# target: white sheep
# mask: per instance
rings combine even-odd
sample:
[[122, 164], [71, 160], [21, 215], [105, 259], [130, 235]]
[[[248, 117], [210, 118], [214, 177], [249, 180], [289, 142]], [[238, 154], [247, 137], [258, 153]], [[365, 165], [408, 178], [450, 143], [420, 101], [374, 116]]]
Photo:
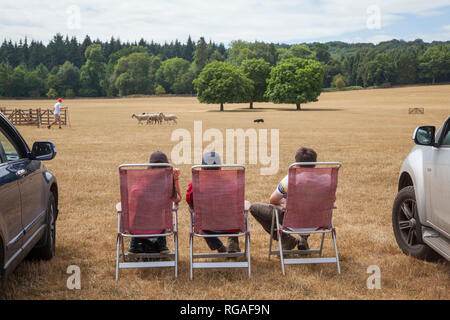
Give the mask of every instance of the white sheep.
[[148, 121], [149, 115], [144, 113], [140, 115], [133, 114], [132, 117], [132, 118], [136, 118], [138, 120], [138, 124], [142, 124], [142, 121]]
[[162, 112], [160, 114], [166, 123], [170, 121], [172, 121], [176, 124], [177, 124], [177, 120], [176, 122], [177, 116], [173, 114], [164, 115]]
[[149, 114], [149, 118], [147, 120], [147, 124], [157, 123], [161, 124], [162, 122], [162, 116], [161, 118], [160, 114]]

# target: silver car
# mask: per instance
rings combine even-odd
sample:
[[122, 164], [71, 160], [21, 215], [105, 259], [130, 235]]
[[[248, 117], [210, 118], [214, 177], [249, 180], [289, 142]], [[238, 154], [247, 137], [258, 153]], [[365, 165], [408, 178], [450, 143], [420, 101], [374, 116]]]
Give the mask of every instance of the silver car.
[[449, 116], [437, 133], [435, 126], [422, 126], [417, 128], [413, 135], [413, 139], [416, 144], [402, 165], [399, 177], [398, 193], [394, 202], [392, 216], [393, 230], [398, 244], [404, 253], [425, 260], [434, 260], [441, 256], [450, 261], [450, 118]]

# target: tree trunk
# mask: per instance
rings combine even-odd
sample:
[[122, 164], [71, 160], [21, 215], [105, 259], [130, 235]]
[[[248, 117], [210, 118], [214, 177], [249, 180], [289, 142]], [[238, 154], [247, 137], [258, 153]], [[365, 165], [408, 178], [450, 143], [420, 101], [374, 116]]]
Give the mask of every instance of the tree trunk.
[[253, 102], [250, 102], [250, 107], [248, 108], [253, 109]]
[[432, 80], [432, 85], [436, 84], [435, 83], [435, 78], [433, 75]]
[[222, 102], [220, 105], [220, 111], [224, 111], [224, 105]]
[[301, 110], [300, 104], [298, 103], [296, 104], [297, 110]]

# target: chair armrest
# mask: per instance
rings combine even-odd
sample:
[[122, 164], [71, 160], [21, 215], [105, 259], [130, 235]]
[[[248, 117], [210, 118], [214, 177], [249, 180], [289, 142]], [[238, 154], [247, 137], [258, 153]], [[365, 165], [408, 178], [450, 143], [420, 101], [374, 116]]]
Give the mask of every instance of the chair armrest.
[[251, 205], [251, 203], [249, 201], [245, 200], [244, 205], [244, 211], [247, 212], [248, 212]]
[[121, 203], [122, 202], [118, 202], [116, 205], [116, 209], [117, 213], [121, 213], [122, 212]]

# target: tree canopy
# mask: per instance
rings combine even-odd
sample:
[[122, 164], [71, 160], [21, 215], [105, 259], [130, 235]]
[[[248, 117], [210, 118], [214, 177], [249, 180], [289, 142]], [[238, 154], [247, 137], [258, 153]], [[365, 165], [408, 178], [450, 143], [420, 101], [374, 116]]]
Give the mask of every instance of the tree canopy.
[[[56, 34], [47, 44], [25, 38], [15, 42], [5, 39], [0, 46], [0, 97], [44, 97], [50, 94], [56, 96], [115, 96], [133, 94], [155, 94], [157, 86], [161, 87], [169, 94], [196, 94], [193, 82], [208, 63], [216, 61], [229, 63], [240, 69], [250, 60], [263, 61], [273, 67], [287, 59], [298, 58], [314, 60], [320, 63], [324, 70], [323, 88], [333, 87], [336, 83], [335, 79], [339, 74], [339, 85], [368, 87], [428, 83], [441, 83], [450, 82], [450, 41], [427, 43], [419, 39], [413, 41], [393, 40], [380, 43], [376, 45], [371, 43], [346, 43], [338, 41], [323, 43], [316, 42], [291, 44], [241, 41], [232, 41], [229, 47], [202, 38], [194, 40], [189, 37], [184, 43], [178, 40], [167, 42], [162, 44], [142, 39], [134, 42], [125, 42], [115, 38], [105, 41], [91, 39], [88, 35], [81, 39]], [[248, 102], [262, 100], [260, 94], [263, 90], [262, 77], [253, 78], [250, 73], [246, 73], [246, 77], [253, 81], [255, 90], [250, 95]], [[181, 71], [175, 72], [173, 66], [179, 67]]]
[[316, 101], [321, 92], [324, 70], [321, 63], [310, 59], [290, 58], [282, 61], [274, 67], [271, 71], [266, 94], [270, 101], [277, 103], [289, 103], [296, 104], [298, 110], [300, 110], [300, 104], [309, 102]]
[[220, 104], [220, 111], [224, 111], [224, 103], [237, 103], [249, 101], [251, 91], [253, 86], [252, 81], [247, 78], [240, 69], [228, 63], [215, 61], [215, 62], [208, 63], [200, 74], [198, 78], [193, 81], [195, 88], [197, 92], [197, 96], [200, 102], [209, 104], [214, 103]]
[[241, 65], [241, 69], [244, 75], [253, 82], [253, 89], [250, 94], [250, 108], [253, 109], [253, 102], [260, 102], [267, 101], [265, 94], [267, 86], [267, 80], [270, 74], [271, 68], [269, 63], [260, 58], [261, 59], [252, 59], [244, 60]]

